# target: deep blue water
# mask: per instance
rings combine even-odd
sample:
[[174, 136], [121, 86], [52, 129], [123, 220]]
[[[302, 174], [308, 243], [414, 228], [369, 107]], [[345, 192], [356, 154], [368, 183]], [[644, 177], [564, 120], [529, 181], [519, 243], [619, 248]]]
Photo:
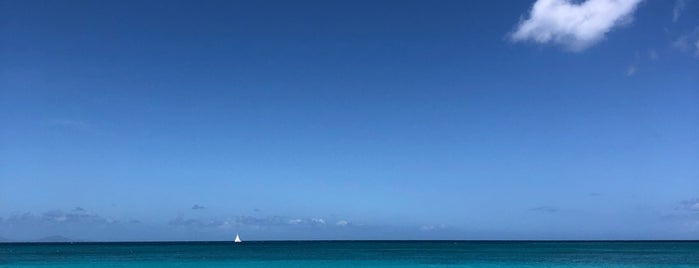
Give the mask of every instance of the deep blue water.
[[246, 242], [239, 244], [227, 242], [175, 242], [139, 243], [0, 243], [0, 266], [5, 267], [169, 267], [217, 267], [224, 266], [247, 267], [440, 267], [655, 267], [699, 267], [699, 241], [627, 242], [554, 242], [434, 241], [304, 241], [288, 242]]

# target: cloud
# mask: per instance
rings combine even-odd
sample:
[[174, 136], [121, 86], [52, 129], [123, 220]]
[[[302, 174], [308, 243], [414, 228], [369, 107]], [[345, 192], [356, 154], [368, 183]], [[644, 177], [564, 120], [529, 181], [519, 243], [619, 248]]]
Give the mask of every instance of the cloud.
[[85, 122], [76, 120], [62, 119], [54, 119], [49, 122], [51, 125], [67, 127], [81, 128], [85, 128], [89, 127], [89, 124]]
[[325, 225], [326, 221], [321, 218], [310, 218], [306, 219], [296, 218], [289, 218], [278, 216], [261, 217], [249, 216], [238, 216], [222, 220], [223, 219], [202, 219], [186, 218], [179, 216], [169, 222], [170, 225], [174, 226], [203, 228], [222, 228], [234, 226], [244, 226], [257, 228], [262, 227], [289, 226], [314, 226]]
[[634, 59], [632, 63], [627, 67], [624, 73], [628, 77], [632, 76], [638, 72], [641, 59], [641, 56], [639, 52], [638, 51], [634, 53]]
[[581, 51], [602, 40], [607, 32], [620, 25], [630, 22], [633, 13], [641, 0], [590, 0], [580, 3], [576, 3], [571, 0], [537, 0], [532, 7], [529, 18], [520, 22], [516, 30], [510, 37], [515, 41], [525, 41], [529, 40], [544, 44], [549, 43], [558, 44], [572, 51]]
[[648, 58], [652, 60], [657, 60], [659, 57], [659, 55], [655, 49], [651, 49], [648, 54]]
[[529, 211], [540, 212], [554, 213], [560, 211], [560, 209], [554, 207], [546, 206], [540, 206], [538, 207], [530, 208]]
[[258, 227], [265, 226], [276, 226], [285, 225], [289, 223], [288, 219], [280, 216], [259, 217], [249, 216], [237, 216], [231, 221], [233, 224], [240, 225], [254, 226]]
[[207, 208], [205, 206], [201, 206], [201, 205], [196, 204], [192, 206], [191, 209], [194, 210], [202, 210]]
[[303, 223], [303, 220], [301, 219], [291, 219], [287, 222], [290, 224], [294, 224], [294, 225]]
[[288, 219], [286, 222], [291, 225], [303, 225], [301, 224], [310, 225], [322, 225], [326, 223], [325, 219], [319, 218], [302, 219], [298, 218], [291, 218], [293, 219]]
[[683, 9], [685, 8], [686, 4], [686, 0], [677, 0], [675, 3], [673, 10], [673, 22], [676, 22], [679, 18]]
[[696, 27], [694, 31], [680, 36], [673, 44], [673, 47], [683, 52], [688, 52], [692, 53], [695, 57], [699, 58], [699, 27]]
[[349, 224], [349, 222], [345, 220], [340, 220], [336, 222], [336, 225], [339, 226], [348, 226]]
[[13, 215], [4, 220], [2, 223], [16, 225], [25, 225], [29, 226], [37, 224], [83, 224], [98, 225], [118, 223], [119, 222], [96, 214], [89, 213], [80, 207], [76, 207], [69, 212], [65, 212], [61, 210], [51, 210], [38, 215], [30, 212], [27, 212]]
[[699, 212], [699, 198], [694, 198], [696, 199], [685, 200], [680, 202], [680, 209], [683, 210], [693, 212]]
[[420, 230], [423, 231], [433, 231], [444, 230], [448, 228], [448, 226], [444, 224], [441, 224], [437, 225], [424, 225], [420, 227]]
[[663, 218], [670, 220], [677, 226], [680, 226], [680, 230], [691, 232], [696, 232], [696, 234], [699, 234], [699, 198], [695, 198], [693, 199], [683, 200], [679, 202], [675, 210], [664, 215], [663, 214]]
[[202, 228], [211, 227], [219, 227], [223, 226], [227, 223], [223, 221], [213, 220], [190, 219], [187, 219], [181, 216], [179, 216], [169, 222], [169, 224], [173, 226], [188, 227]]

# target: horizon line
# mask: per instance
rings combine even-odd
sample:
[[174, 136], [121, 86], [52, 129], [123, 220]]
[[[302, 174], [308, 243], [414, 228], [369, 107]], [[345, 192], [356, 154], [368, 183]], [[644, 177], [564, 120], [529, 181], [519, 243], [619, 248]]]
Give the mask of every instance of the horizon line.
[[[356, 239], [352, 240], [346, 239], [306, 239], [304, 240], [246, 240], [242, 243], [286, 242], [699, 242], [699, 239]], [[23, 241], [0, 241], [0, 244], [81, 244], [104, 243], [223, 243], [240, 244], [230, 240], [143, 240], [121, 241], [31, 241], [25, 240]]]

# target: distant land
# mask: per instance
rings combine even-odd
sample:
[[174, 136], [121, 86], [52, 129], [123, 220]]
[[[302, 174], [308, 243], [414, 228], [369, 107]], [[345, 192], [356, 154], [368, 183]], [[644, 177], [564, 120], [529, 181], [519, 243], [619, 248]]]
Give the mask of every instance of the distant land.
[[52, 235], [54, 236], [49, 236], [45, 237], [32, 241], [33, 242], [81, 242], [78, 240], [76, 240], [62, 236], [58, 235]]
[[86, 242], [86, 241], [74, 239], [63, 236], [57, 235], [52, 235], [54, 236], [49, 236], [37, 239], [17, 240], [9, 239], [4, 237], [0, 237], [0, 242], [32, 242], [51, 243], [55, 243], [76, 242]]

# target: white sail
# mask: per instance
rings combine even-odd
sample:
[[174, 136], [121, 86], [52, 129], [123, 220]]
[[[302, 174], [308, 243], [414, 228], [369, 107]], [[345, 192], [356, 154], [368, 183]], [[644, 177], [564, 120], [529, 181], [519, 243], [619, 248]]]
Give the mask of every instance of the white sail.
[[234, 241], [234, 242], [239, 243], [243, 241], [240, 239], [238, 234], [237, 233]]

